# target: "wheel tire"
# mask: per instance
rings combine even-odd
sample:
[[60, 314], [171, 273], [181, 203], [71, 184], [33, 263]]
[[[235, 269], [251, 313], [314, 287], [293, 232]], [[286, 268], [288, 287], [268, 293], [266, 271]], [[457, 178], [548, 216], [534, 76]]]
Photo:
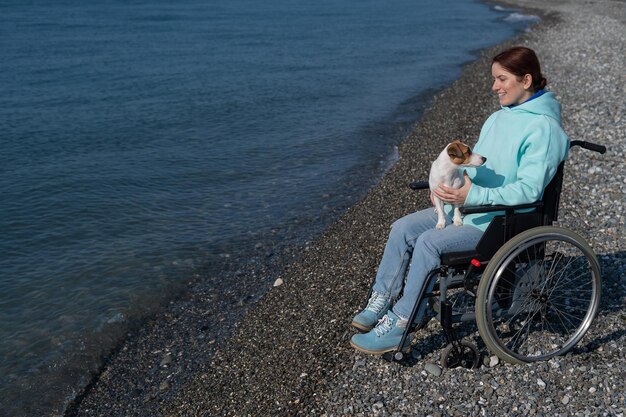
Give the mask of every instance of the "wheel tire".
[[441, 360], [441, 366], [444, 368], [453, 368], [461, 366], [468, 369], [474, 369], [478, 367], [480, 359], [480, 353], [475, 344], [467, 341], [460, 341], [462, 352], [462, 358], [456, 357], [455, 347], [453, 343], [448, 344], [442, 353]]
[[541, 226], [526, 231], [516, 236], [504, 244], [488, 263], [478, 287], [476, 303], [476, 319], [480, 335], [489, 350], [503, 360], [515, 364], [546, 360], [555, 356], [565, 354], [577, 344], [587, 331], [597, 312], [601, 295], [601, 280], [599, 264], [593, 251], [581, 236], [569, 230], [551, 226]]

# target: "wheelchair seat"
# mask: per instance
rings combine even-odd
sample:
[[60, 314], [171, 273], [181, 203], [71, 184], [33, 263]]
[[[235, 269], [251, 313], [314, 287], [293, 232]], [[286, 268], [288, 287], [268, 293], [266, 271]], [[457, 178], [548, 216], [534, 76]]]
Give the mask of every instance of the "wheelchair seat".
[[480, 260], [480, 254], [475, 250], [470, 250], [466, 251], [463, 251], [444, 253], [441, 256], [441, 264], [451, 266], [465, 266], [469, 264], [473, 260], [471, 259], [476, 259]]

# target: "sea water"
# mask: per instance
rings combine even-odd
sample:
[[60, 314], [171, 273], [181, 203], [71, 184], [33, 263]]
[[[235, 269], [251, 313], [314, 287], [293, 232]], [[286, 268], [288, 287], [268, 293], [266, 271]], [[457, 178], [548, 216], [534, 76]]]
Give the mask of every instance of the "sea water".
[[101, 0], [13, 1], [0, 2], [0, 255], [0, 415], [58, 415], [129, 327], [161, 303], [183, 283], [219, 273], [225, 259], [243, 259], [274, 241], [301, 242], [311, 239], [343, 209], [363, 195], [395, 160], [394, 148], [435, 92], [454, 80], [477, 50], [497, 43], [524, 29], [533, 18], [471, 0], [331, 0], [178, 0]]

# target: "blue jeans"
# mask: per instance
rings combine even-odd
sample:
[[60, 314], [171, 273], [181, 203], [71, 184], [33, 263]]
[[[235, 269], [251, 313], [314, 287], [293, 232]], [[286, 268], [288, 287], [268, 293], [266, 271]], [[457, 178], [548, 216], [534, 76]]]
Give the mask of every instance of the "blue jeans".
[[[471, 250], [475, 248], [483, 233], [482, 231], [472, 226], [457, 226], [451, 225], [451, 218], [446, 215], [446, 227], [441, 230], [434, 229], [437, 222], [437, 216], [433, 208], [428, 208], [400, 218], [393, 224], [377, 274], [373, 288], [376, 292], [395, 299], [398, 297], [404, 284], [404, 291], [402, 297], [397, 300], [393, 308], [394, 313], [400, 317], [405, 319], [409, 317], [428, 274], [431, 270], [440, 266], [440, 257], [441, 253]], [[424, 300], [415, 321], [421, 320], [426, 307], [426, 300]]]

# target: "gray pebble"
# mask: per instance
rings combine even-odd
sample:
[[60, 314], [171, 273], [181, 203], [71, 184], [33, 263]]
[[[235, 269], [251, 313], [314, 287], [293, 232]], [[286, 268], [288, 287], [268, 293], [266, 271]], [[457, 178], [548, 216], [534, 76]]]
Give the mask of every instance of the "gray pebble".
[[489, 358], [489, 367], [493, 367], [497, 365], [499, 363], [499, 359], [498, 357], [494, 355]]
[[431, 363], [426, 363], [424, 367], [425, 370], [432, 375], [436, 377], [439, 377], [442, 373], [442, 368], [439, 366], [435, 364]]
[[172, 363], [173, 357], [172, 353], [167, 353], [162, 359], [160, 363], [160, 366], [165, 367], [171, 364]]

